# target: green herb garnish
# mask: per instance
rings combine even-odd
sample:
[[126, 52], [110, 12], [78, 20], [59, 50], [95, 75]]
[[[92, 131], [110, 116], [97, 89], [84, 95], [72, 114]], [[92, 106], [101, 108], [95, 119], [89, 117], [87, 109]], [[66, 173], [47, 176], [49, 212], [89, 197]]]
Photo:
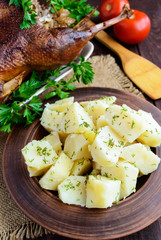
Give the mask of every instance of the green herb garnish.
[[[53, 7], [51, 10], [52, 13], [54, 13], [56, 8], [57, 12], [59, 10], [62, 8], [67, 9], [70, 11], [69, 17], [70, 17], [77, 20], [75, 21], [78, 22], [95, 8], [93, 7], [92, 7], [88, 4], [86, 4], [87, 0], [79, 0], [81, 1], [73, 0], [47, 0], [48, 3], [49, 1], [51, 5], [54, 5], [55, 9]], [[97, 11], [95, 11], [94, 16], [98, 16], [99, 12]]]
[[[79, 0], [81, 1], [73, 0], [46, 0], [47, 3], [48, 1], [50, 5], [55, 7], [54, 8], [52, 6], [51, 11], [53, 13], [54, 13], [56, 8], [57, 11], [61, 9], [61, 8], [68, 9], [70, 12], [69, 17], [76, 19], [76, 23], [77, 23], [94, 9], [94, 7], [92, 7], [88, 4], [86, 4], [87, 0]], [[19, 6], [23, 7], [24, 15], [23, 21], [20, 26], [21, 29], [25, 28], [29, 28], [31, 24], [35, 24], [37, 15], [35, 10], [31, 8], [32, 4], [32, 1], [30, 0], [10, 0], [9, 3], [9, 5], [13, 4], [18, 7]], [[96, 16], [100, 13], [97, 11], [95, 11], [93, 15], [94, 16]]]
[[27, 103], [22, 106], [23, 102], [28, 99], [41, 87], [46, 84], [46, 88], [53, 87], [54, 89], [53, 91], [46, 95], [46, 100], [52, 97], [57, 96], [62, 99], [68, 97], [71, 91], [72, 91], [76, 88], [71, 84], [76, 81], [81, 81], [85, 84], [91, 83], [93, 79], [94, 73], [92, 69], [91, 63], [85, 61], [84, 57], [80, 57], [80, 64], [76, 64], [75, 61], [67, 65], [73, 68], [74, 73], [72, 78], [68, 82], [64, 80], [58, 82], [50, 78], [54, 78], [59, 75], [61, 71], [65, 67], [59, 67], [58, 69], [51, 71], [46, 71], [41, 73], [35, 72], [32, 73], [31, 78], [27, 81], [21, 84], [21, 85], [17, 90], [13, 92], [12, 100], [7, 103], [0, 106], [0, 131], [10, 132], [12, 127], [15, 123], [18, 124], [22, 124], [27, 125], [32, 123], [38, 115], [40, 115], [43, 110], [42, 103], [38, 97], [34, 96], [29, 103]]
[[35, 24], [36, 22], [36, 17], [37, 15], [35, 10], [31, 8], [32, 4], [32, 1], [30, 0], [10, 0], [9, 5], [14, 4], [18, 7], [18, 6], [22, 6], [24, 13], [23, 21], [20, 25], [21, 30], [22, 29], [25, 28], [29, 28], [30, 26], [30, 24]]

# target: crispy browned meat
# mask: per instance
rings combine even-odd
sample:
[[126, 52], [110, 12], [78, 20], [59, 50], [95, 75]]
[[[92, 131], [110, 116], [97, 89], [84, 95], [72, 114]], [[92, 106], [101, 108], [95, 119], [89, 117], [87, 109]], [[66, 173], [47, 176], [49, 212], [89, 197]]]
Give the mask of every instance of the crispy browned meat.
[[[79, 48], [79, 50], [77, 46], [82, 38], [81, 33], [77, 34], [73, 39], [73, 33], [70, 28], [64, 29], [53, 29], [52, 33], [49, 32], [43, 27], [38, 23], [34, 25], [27, 29], [20, 29], [20, 24], [23, 19], [23, 13], [20, 8], [14, 7], [12, 4], [9, 8], [8, 1], [4, 0], [0, 4], [0, 32], [2, 36], [0, 40], [0, 81], [7, 81], [13, 78], [23, 71], [28, 71], [37, 70], [39, 71], [49, 69], [54, 69], [59, 66], [71, 62], [79, 53], [84, 44], [82, 43]], [[79, 42], [73, 45], [74, 41]], [[3, 15], [4, 11], [6, 13]]]
[[[23, 13], [20, 7], [16, 7], [13, 5], [9, 6], [7, 0], [1, 0], [0, 5], [0, 97], [4, 98], [3, 86], [12, 79], [14, 83], [13, 79], [23, 72], [29, 72], [34, 70], [39, 71], [45, 70], [47, 69], [52, 70], [62, 65], [67, 64], [74, 60], [77, 57], [84, 46], [97, 32], [119, 21], [122, 19], [127, 17], [127, 13], [116, 19], [115, 21], [102, 23], [95, 26], [89, 26], [88, 19], [89, 15], [74, 28], [55, 28], [49, 31], [47, 31], [44, 27], [40, 25], [38, 21], [35, 25], [31, 25], [29, 29], [20, 29], [20, 24], [23, 20]], [[6, 93], [9, 94], [15, 89], [12, 88]], [[21, 80], [17, 82], [20, 84]], [[8, 84], [9, 87], [11, 84]]]

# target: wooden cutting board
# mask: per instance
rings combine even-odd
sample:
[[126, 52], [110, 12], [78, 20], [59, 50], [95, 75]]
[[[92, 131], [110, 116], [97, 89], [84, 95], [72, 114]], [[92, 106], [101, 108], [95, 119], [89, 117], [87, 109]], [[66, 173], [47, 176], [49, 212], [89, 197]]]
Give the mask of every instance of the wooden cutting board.
[[151, 98], [155, 100], [161, 98], [161, 69], [151, 62], [144, 58], [130, 51], [124, 47], [112, 38], [104, 31], [101, 31], [94, 37], [98, 40], [113, 51], [120, 57], [122, 64], [123, 69], [125, 73], [141, 90]]

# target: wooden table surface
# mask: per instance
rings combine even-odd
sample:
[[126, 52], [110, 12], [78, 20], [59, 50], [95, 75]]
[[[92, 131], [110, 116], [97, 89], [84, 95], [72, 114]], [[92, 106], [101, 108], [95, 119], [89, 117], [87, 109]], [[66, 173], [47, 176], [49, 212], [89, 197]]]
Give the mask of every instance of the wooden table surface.
[[[144, 57], [151, 61], [159, 67], [161, 68], [161, 0], [129, 0], [130, 4], [133, 9], [136, 9], [144, 12], [150, 17], [152, 25], [151, 27], [151, 31], [148, 37], [142, 42], [137, 45], [128, 46], [130, 45], [123, 45], [128, 49]], [[143, 230], [129, 236], [117, 239], [118, 240], [161, 240], [161, 218]], [[110, 53], [113, 57], [114, 56], [118, 64], [121, 66], [121, 63], [118, 57], [108, 49], [101, 44], [95, 39], [91, 41], [94, 43], [95, 49], [93, 55], [108, 54]], [[35, 240], [69, 240], [71, 239], [60, 236], [51, 234], [49, 235], [34, 239]], [[153, 101], [146, 96], [145, 96], [147, 100], [154, 104], [161, 110], [161, 99], [157, 100], [158, 101]], [[101, 0], [87, 0], [91, 5], [99, 7]], [[100, 18], [98, 16], [96, 19], [92, 19], [96, 22], [100, 22]], [[112, 35], [112, 29], [108, 29], [107, 32]]]

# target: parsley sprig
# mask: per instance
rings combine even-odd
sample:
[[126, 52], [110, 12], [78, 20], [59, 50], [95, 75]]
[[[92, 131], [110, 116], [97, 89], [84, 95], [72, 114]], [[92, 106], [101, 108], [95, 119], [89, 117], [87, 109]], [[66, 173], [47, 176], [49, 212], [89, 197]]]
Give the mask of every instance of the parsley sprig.
[[[69, 17], [76, 19], [76, 23], [78, 22], [84, 17], [91, 12], [94, 8], [95, 7], [91, 7], [90, 4], [86, 4], [87, 0], [79, 0], [81, 1], [73, 0], [47, 0], [48, 3], [49, 1], [52, 6], [53, 4], [55, 8], [55, 9], [53, 7], [50, 11], [54, 13], [56, 8], [57, 11], [61, 9], [61, 8], [68, 9], [70, 12]], [[92, 16], [98, 16], [98, 11], [95, 11], [94, 15]]]
[[32, 4], [31, 0], [10, 0], [9, 5], [14, 4], [18, 7], [18, 6], [22, 6], [24, 12], [24, 16], [23, 21], [20, 25], [20, 26], [21, 29], [25, 28], [29, 28], [30, 26], [30, 24], [35, 24], [36, 22], [36, 17], [37, 15], [35, 10], [31, 8]]
[[77, 81], [77, 82], [81, 82], [85, 84], [85, 85], [92, 82], [94, 74], [92, 67], [90, 62], [86, 61], [85, 63], [85, 59], [82, 55], [79, 59], [80, 59], [80, 63], [78, 64], [74, 61], [67, 65], [67, 66], [72, 68], [74, 73], [70, 80], [68, 82], [63, 80], [60, 81], [62, 82], [58, 82], [53, 79], [52, 81], [51, 78], [56, 77], [59, 75], [61, 70], [66, 67], [61, 67], [56, 70], [52, 71], [46, 71], [45, 76], [45, 77], [47, 84], [46, 88], [53, 87], [54, 89], [54, 91], [52, 91], [44, 97], [47, 99], [51, 98], [52, 97], [57, 96], [61, 98], [65, 98], [69, 96], [71, 90], [72, 92], [75, 88], [76, 87], [71, 84], [73, 83]]
[[0, 107], [0, 130], [6, 132], [10, 132], [12, 127], [16, 122], [16, 124], [20, 124], [24, 123], [26, 125], [31, 124], [39, 113], [42, 111], [41, 104], [42, 106], [42, 102], [36, 97], [33, 97], [29, 103], [25, 105], [24, 111], [22, 112], [23, 107], [20, 106], [19, 101], [15, 101], [11, 103], [6, 104], [2, 104]]
[[[70, 17], [76, 19], [75, 25], [78, 22], [95, 8], [93, 7], [92, 7], [88, 4], [86, 4], [87, 0], [79, 0], [81, 1], [75, 0], [45, 0], [52, 6], [54, 5], [54, 9], [53, 7], [51, 8], [51, 12], [54, 13], [56, 8], [56, 10], [58, 10], [62, 8], [67, 9], [70, 11]], [[36, 17], [37, 15], [35, 10], [31, 8], [32, 4], [32, 1], [30, 0], [10, 0], [9, 3], [9, 5], [13, 4], [18, 7], [18, 6], [22, 6], [24, 12], [24, 16], [23, 21], [20, 25], [20, 27], [21, 29], [30, 27], [30, 24], [35, 24], [36, 22]], [[95, 16], [96, 16], [100, 13], [97, 11], [92, 15]]]
[[71, 91], [75, 90], [75, 86], [71, 83], [77, 82], [76, 81], [80, 82], [81, 81], [85, 84], [91, 83], [93, 79], [94, 73], [92, 69], [91, 63], [85, 61], [84, 57], [80, 57], [80, 63], [73, 62], [67, 65], [68, 67], [72, 67], [74, 72], [73, 76], [68, 81], [62, 80], [58, 82], [55, 79], [65, 67], [59, 67], [58, 69], [51, 71], [47, 71], [39, 73], [40, 72], [33, 72], [29, 80], [21, 84], [19, 88], [13, 92], [12, 100], [7, 103], [0, 106], [0, 131], [10, 132], [14, 124], [22, 124], [27, 125], [31, 124], [38, 115], [43, 111], [42, 104], [41, 100], [36, 96], [32, 97], [30, 102], [23, 104], [24, 101], [28, 99], [39, 89], [46, 84], [46, 89], [51, 87], [54, 89], [47, 94], [45, 98], [48, 99], [52, 97], [57, 96], [62, 99], [68, 97]]

